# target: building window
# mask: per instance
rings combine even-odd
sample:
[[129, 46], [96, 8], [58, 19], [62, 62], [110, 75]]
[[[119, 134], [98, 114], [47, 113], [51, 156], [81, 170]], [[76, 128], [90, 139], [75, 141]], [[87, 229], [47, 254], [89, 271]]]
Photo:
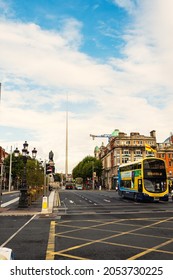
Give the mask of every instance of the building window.
[[130, 158], [128, 157], [123, 157], [122, 159], [122, 163], [126, 163], [129, 162]]
[[141, 150], [136, 150], [135, 153], [135, 155], [141, 155], [142, 154]]
[[129, 154], [129, 150], [125, 150], [124, 149], [123, 154], [127, 155], [125, 154]]

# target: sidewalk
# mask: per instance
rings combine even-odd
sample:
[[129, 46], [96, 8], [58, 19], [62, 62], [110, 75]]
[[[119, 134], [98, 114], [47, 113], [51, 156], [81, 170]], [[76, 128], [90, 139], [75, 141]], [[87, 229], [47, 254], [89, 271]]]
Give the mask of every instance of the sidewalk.
[[32, 202], [32, 204], [27, 208], [17, 208], [17, 207], [12, 209], [12, 207], [10, 210], [10, 206], [6, 207], [0, 207], [0, 215], [1, 213], [4, 215], [23, 215], [44, 214], [49, 214], [53, 212], [54, 202], [55, 196], [55, 192], [54, 190], [50, 192], [47, 198], [48, 198], [48, 203], [46, 211], [43, 211], [42, 206], [43, 200], [43, 196], [40, 196], [36, 201]]

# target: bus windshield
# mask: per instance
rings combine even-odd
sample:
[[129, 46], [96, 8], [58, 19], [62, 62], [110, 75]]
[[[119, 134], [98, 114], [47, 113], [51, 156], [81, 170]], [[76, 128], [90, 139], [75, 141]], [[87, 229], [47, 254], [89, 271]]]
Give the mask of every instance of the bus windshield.
[[167, 187], [166, 180], [166, 170], [164, 161], [157, 159], [145, 159], [143, 163], [144, 185], [145, 189], [150, 192], [159, 193], [166, 191]]

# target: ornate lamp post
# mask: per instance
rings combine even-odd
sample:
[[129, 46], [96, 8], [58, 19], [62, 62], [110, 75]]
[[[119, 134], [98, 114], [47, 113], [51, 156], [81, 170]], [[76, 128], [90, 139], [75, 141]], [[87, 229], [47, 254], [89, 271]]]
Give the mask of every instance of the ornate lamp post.
[[[27, 160], [29, 153], [28, 148], [28, 144], [26, 140], [25, 143], [23, 145], [22, 154], [24, 166], [24, 168], [22, 180], [22, 184], [20, 188], [20, 195], [18, 207], [21, 208], [27, 208], [28, 206], [28, 189], [26, 177], [26, 168]], [[37, 150], [34, 148], [32, 151], [32, 158], [34, 159], [36, 158]], [[17, 157], [18, 157], [20, 153], [17, 147], [14, 152], [14, 156]]]

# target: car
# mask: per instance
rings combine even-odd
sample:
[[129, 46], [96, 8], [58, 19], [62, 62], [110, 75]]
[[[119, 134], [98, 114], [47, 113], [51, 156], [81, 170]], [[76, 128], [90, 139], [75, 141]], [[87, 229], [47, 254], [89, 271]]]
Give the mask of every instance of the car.
[[66, 183], [65, 188], [66, 189], [73, 189], [74, 187], [73, 188], [73, 183]]
[[14, 254], [12, 250], [12, 249], [4, 247], [0, 247], [0, 260], [14, 260]]

